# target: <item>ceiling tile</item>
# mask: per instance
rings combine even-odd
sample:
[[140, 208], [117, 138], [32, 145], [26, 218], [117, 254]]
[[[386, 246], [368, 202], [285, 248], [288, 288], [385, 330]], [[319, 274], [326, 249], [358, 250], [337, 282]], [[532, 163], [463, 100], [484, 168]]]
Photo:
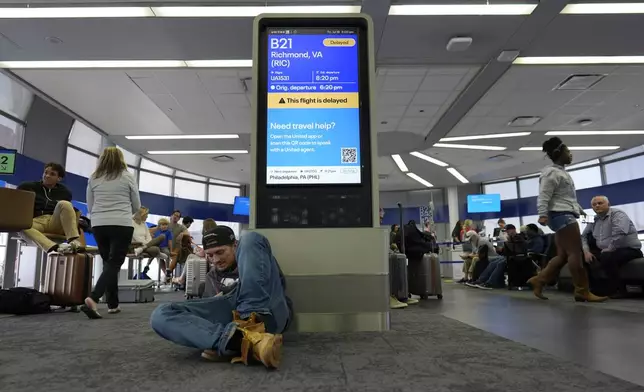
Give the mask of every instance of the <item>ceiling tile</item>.
[[401, 117], [404, 115], [407, 110], [407, 106], [399, 105], [379, 105], [376, 110], [376, 118]]
[[567, 105], [595, 105], [600, 104], [616, 95], [618, 92], [610, 91], [586, 91], [569, 102]]
[[135, 78], [131, 78], [132, 82], [136, 84], [144, 93], [149, 94], [168, 94], [169, 92], [165, 86], [155, 77], [139, 77]]
[[421, 91], [451, 91], [455, 89], [463, 77], [462, 75], [427, 75], [418, 89]]
[[436, 105], [442, 105], [448, 99], [450, 95], [450, 91], [442, 91], [420, 92], [415, 94], [411, 103], [415, 106]]
[[411, 101], [414, 96], [414, 92], [383, 92], [377, 95], [377, 103], [379, 106], [386, 105], [408, 105]]
[[404, 117], [400, 122], [398, 126], [398, 131], [405, 131], [421, 129], [424, 130], [429, 126], [431, 119], [427, 118], [417, 117]]
[[400, 124], [401, 117], [388, 117], [390, 118], [379, 119], [378, 123], [376, 125], [376, 129], [380, 132], [385, 132], [394, 131], [397, 129], [399, 122]]
[[422, 76], [391, 76], [388, 74], [385, 79], [384, 83], [382, 87], [383, 91], [395, 91], [404, 91], [415, 92], [422, 80]]
[[409, 106], [405, 114], [406, 117], [432, 117], [438, 113], [442, 106], [435, 105], [433, 106], [427, 105], [425, 106]]
[[230, 107], [249, 108], [250, 104], [247, 98], [246, 94], [240, 93], [242, 94], [227, 94], [213, 95], [212, 98], [216, 105], [221, 108], [224, 107]]
[[233, 94], [238, 93], [240, 94], [245, 93], [244, 84], [239, 78], [235, 77], [215, 77], [203, 78], [202, 76], [201, 80], [206, 88], [212, 95], [229, 94]]
[[396, 68], [388, 68], [386, 72], [387, 76], [424, 76], [427, 72], [427, 68], [402, 67]]

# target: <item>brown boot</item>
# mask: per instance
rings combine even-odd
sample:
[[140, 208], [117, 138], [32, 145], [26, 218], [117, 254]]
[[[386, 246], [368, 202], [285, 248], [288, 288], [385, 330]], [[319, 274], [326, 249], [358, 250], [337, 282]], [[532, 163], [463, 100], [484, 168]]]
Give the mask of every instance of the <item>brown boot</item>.
[[539, 275], [538, 275], [529, 279], [527, 282], [532, 288], [533, 290], [533, 294], [538, 298], [542, 300], [547, 300], [549, 299], [542, 294], [543, 290], [544, 282], [540, 279]]
[[571, 268], [571, 275], [573, 275], [573, 282], [575, 286], [574, 297], [575, 301], [580, 302], [602, 302], [606, 301], [609, 297], [603, 297], [597, 296], [591, 293], [589, 289], [589, 281], [587, 273], [582, 267], [579, 272], [573, 274]]
[[238, 325], [238, 329], [243, 335], [241, 346], [241, 356], [232, 359], [231, 363], [236, 363], [241, 362], [248, 366], [249, 354], [252, 353], [252, 357], [256, 360], [261, 362], [268, 368], [279, 368], [281, 357], [282, 335], [266, 333], [264, 323], [258, 321], [254, 312], [248, 320], [241, 320], [238, 313], [234, 311], [234, 320]]

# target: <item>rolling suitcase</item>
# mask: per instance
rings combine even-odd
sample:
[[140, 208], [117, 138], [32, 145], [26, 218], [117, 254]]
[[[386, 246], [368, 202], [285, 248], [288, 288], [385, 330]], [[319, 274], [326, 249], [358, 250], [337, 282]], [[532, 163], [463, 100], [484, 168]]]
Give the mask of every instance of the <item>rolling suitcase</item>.
[[427, 253], [423, 255], [421, 259], [409, 263], [409, 289], [410, 293], [418, 295], [423, 299], [426, 299], [430, 296], [435, 296], [439, 299], [443, 299], [442, 290], [442, 285], [439, 260], [436, 254]]
[[145, 303], [154, 301], [155, 282], [151, 280], [130, 280], [119, 282], [118, 290], [119, 302], [122, 303]]
[[85, 298], [89, 296], [91, 289], [93, 266], [93, 256], [84, 253], [70, 254], [51, 253], [48, 255], [42, 292], [51, 296], [51, 305], [58, 306], [76, 306], [84, 303]]
[[400, 244], [399, 248], [400, 252], [390, 252], [389, 259], [390, 287], [391, 295], [400, 301], [405, 302], [409, 298], [408, 277], [408, 273], [407, 269], [408, 261], [405, 252], [404, 236], [403, 213], [402, 204], [398, 203], [400, 222], [399, 228], [400, 232], [398, 238], [400, 238]]
[[185, 263], [186, 272], [185, 277], [185, 294], [188, 299], [191, 299], [195, 297], [201, 297], [203, 294], [199, 288], [203, 289], [202, 283], [205, 282], [207, 267], [207, 260], [194, 255], [189, 255]]

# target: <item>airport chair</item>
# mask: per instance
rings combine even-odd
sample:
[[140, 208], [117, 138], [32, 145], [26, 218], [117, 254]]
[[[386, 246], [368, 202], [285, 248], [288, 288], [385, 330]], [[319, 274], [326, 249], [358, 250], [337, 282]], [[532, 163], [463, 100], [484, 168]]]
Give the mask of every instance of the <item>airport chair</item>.
[[5, 188], [0, 188], [0, 215], [2, 219], [0, 223], [0, 232], [19, 232], [32, 227], [35, 197], [35, 193], [15, 189]]

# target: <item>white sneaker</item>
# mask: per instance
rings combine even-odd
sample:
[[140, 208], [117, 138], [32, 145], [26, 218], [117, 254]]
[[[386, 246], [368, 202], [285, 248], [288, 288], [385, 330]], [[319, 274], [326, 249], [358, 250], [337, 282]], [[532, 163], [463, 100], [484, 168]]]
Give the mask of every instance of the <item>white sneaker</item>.
[[71, 244], [67, 243], [63, 243], [58, 245], [57, 252], [63, 254], [69, 254], [74, 252], [74, 249], [73, 249]]
[[142, 253], [143, 253], [143, 248], [141, 247], [137, 247], [139, 248], [135, 248], [134, 251], [135, 255], [138, 256]]
[[418, 304], [419, 302], [419, 300], [414, 298], [408, 298], [406, 302], [408, 304], [406, 305], [411, 305]]
[[399, 309], [406, 308], [408, 305], [405, 303], [401, 302], [396, 298], [394, 296], [390, 296], [390, 308], [393, 309]]

